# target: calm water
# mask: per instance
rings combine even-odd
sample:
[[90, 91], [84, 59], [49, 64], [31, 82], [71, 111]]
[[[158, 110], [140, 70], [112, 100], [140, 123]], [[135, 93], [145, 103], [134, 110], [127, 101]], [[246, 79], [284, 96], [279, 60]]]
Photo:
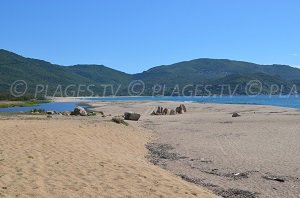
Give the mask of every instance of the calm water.
[[[81, 99], [95, 101], [115, 101], [138, 100], [150, 100], [157, 101], [161, 100], [166, 101], [172, 101], [191, 102], [206, 103], [229, 104], [243, 104], [264, 105], [278, 106], [285, 107], [296, 108], [300, 108], [300, 96], [257, 96], [253, 97], [249, 96], [234, 96], [210, 97], [202, 96], [168, 97], [169, 96], [157, 97], [148, 96], [146, 97], [116, 97], [94, 98], [79, 98]], [[19, 112], [23, 111], [24, 112], [29, 111], [34, 108], [47, 110], [62, 111], [71, 111], [79, 104], [74, 102], [51, 102], [49, 103], [45, 103], [37, 105], [38, 106], [24, 107], [0, 108], [0, 112]]]
[[26, 112], [31, 110], [35, 108], [38, 109], [43, 109], [47, 111], [49, 110], [58, 111], [71, 111], [79, 104], [72, 102], [51, 102], [49, 103], [43, 103], [35, 106], [25, 107], [16, 107], [4, 108], [0, 108], [0, 112]]
[[206, 103], [229, 104], [245, 104], [264, 105], [268, 105], [285, 107], [296, 108], [300, 108], [300, 96], [293, 96], [221, 96], [223, 97], [218, 96], [214, 97], [210, 96], [186, 96], [170, 97], [166, 96], [160, 97], [154, 97], [150, 96], [144, 97], [116, 97], [94, 98], [81, 98], [87, 100], [115, 101], [136, 100], [152, 100], [156, 101], [160, 100], [169, 101], [195, 102], [202, 103]]

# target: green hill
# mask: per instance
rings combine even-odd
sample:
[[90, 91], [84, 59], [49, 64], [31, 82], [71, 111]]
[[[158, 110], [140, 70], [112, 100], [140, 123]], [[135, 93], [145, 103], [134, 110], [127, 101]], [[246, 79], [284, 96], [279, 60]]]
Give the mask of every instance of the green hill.
[[246, 62], [229, 60], [225, 59], [195, 59], [197, 60], [186, 61], [169, 65], [158, 66], [150, 69], [149, 70], [139, 74], [135, 74], [136, 78], [149, 79], [149, 78], [154, 79], [166, 80], [173, 79], [181, 80], [186, 82], [190, 82], [192, 78], [197, 81], [220, 78], [230, 75], [235, 74], [259, 73], [263, 73], [272, 76], [277, 75], [286, 80], [292, 80], [300, 78], [300, 69], [284, 65], [260, 65]]
[[[55, 65], [45, 61], [29, 58], [25, 58], [21, 56], [5, 50], [0, 50], [0, 93], [3, 94], [9, 92], [10, 86], [15, 80], [23, 80], [27, 82], [28, 86], [28, 92], [34, 94], [37, 84], [48, 85], [48, 94], [51, 95], [57, 91], [58, 95], [60, 91], [56, 88], [61, 85], [63, 92], [69, 86], [75, 83], [77, 88], [80, 85], [88, 85], [93, 84], [93, 91], [100, 93], [103, 89], [103, 84], [127, 84], [131, 81], [131, 76], [123, 72], [117, 71], [102, 65], [85, 65], [65, 66]], [[82, 92], [81, 96], [92, 93]], [[68, 91], [74, 91], [75, 87], [71, 87]], [[107, 94], [111, 94], [108, 89]]]
[[[193, 84], [187, 89], [181, 92], [185, 94], [194, 91], [194, 94], [201, 95], [206, 95], [208, 94], [200, 91], [195, 91], [196, 85], [210, 85], [211, 93], [220, 94], [222, 90], [222, 85], [231, 86], [228, 90], [223, 90], [222, 94], [246, 94], [247, 83], [252, 80], [259, 80], [262, 85], [262, 94], [268, 94], [274, 85], [280, 87], [283, 93], [288, 94], [293, 88], [293, 84], [300, 85], [300, 69], [291, 67], [286, 65], [260, 65], [252, 63], [222, 59], [209, 59], [205, 58], [181, 62], [170, 65], [165, 65], [154, 67], [141, 73], [131, 75], [123, 72], [112, 69], [103, 65], [86, 65], [64, 66], [57, 65], [41, 60], [26, 58], [11, 52], [4, 50], [0, 50], [0, 95], [8, 95], [12, 83], [17, 80], [23, 80], [27, 82], [28, 86], [28, 93], [32, 95], [35, 91], [37, 84], [48, 85], [47, 94], [51, 96], [56, 93], [69, 96], [74, 92], [78, 91], [79, 85], [83, 85], [83, 91], [73, 96], [108, 95], [115, 94], [118, 89], [117, 95], [128, 95], [128, 86], [132, 80], [142, 80], [145, 84], [145, 91], [142, 95], [151, 95], [153, 91], [152, 87], [157, 84], [166, 86], [164, 94], [169, 95], [174, 91], [174, 87], [177, 86], [182, 89], [186, 85]], [[94, 85], [90, 87], [93, 93], [86, 89], [86, 85]], [[273, 94], [280, 93], [276, 90]], [[113, 87], [107, 87], [110, 83]], [[46, 94], [41, 92], [41, 95]]]

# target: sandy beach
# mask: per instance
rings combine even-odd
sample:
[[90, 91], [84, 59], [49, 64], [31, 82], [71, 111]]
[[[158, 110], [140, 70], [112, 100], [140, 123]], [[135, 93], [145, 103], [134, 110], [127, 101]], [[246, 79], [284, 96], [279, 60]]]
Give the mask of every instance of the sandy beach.
[[[92, 110], [104, 112], [107, 117], [103, 118], [99, 116], [91, 117], [55, 116], [49, 119], [44, 115], [9, 115], [1, 114], [0, 147], [0, 195], [6, 197], [121, 197], [214, 197], [218, 195], [225, 197], [299, 197], [300, 187], [300, 171], [299, 167], [300, 157], [299, 110], [279, 107], [246, 105], [230, 105], [185, 103], [187, 110], [185, 114], [171, 115], [149, 115], [159, 105], [170, 109], [182, 104], [177, 102], [137, 101], [82, 101], [92, 106]], [[133, 111], [142, 114], [140, 121], [128, 121], [129, 126], [116, 124], [110, 121], [112, 117], [121, 115], [126, 111]], [[231, 117], [233, 112], [237, 112], [242, 116], [235, 118]], [[55, 101], [77, 101], [71, 98], [61, 99]]]
[[71, 117], [56, 115], [51, 118], [46, 118], [46, 115], [28, 115], [0, 114], [0, 197], [206, 197], [217, 197], [205, 189], [185, 181], [166, 170], [152, 164], [146, 159], [147, 151], [144, 145], [151, 141], [153, 134], [146, 130], [131, 125], [127, 126], [114, 123], [110, 121], [111, 117], [104, 118], [100, 116], [90, 117]]
[[[134, 111], [142, 114], [140, 121], [131, 124], [153, 131], [158, 137], [150, 147], [154, 153], [152, 160], [159, 166], [170, 171], [186, 180], [207, 188], [224, 197], [299, 197], [300, 191], [300, 171], [299, 167], [300, 157], [300, 144], [299, 124], [300, 110], [294, 109], [268, 106], [242, 105], [204, 104], [186, 103], [189, 112], [181, 115], [163, 115], [151, 116], [150, 114], [158, 105], [169, 108], [174, 108], [180, 104], [175, 102], [136, 101], [116, 102], [96, 102], [90, 103], [97, 110], [101, 110], [110, 114], [117, 115], [125, 111]], [[242, 116], [235, 118], [231, 117], [233, 112], [237, 112]], [[155, 151], [163, 152], [162, 158], [156, 156]]]

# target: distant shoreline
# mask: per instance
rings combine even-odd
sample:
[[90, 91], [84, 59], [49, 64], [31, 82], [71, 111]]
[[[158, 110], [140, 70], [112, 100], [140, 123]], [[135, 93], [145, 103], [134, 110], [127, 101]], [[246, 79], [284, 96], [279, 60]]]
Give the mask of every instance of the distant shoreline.
[[273, 97], [265, 96], [252, 97], [250, 96], [235, 96], [229, 97], [225, 96], [219, 97], [204, 97], [200, 96], [194, 97], [195, 96], [189, 97], [175, 97], [165, 96], [161, 97], [145, 96], [127, 96], [105, 97], [62, 97], [64, 98], [59, 97], [55, 97], [50, 100], [57, 102], [86, 102], [109, 101], [155, 101], [160, 102], [158, 101], [179, 102], [190, 103], [213, 104], [227, 104], [250, 105], [268, 106], [279, 107], [283, 107], [295, 109], [300, 109], [300, 97], [294, 96], [293, 97], [279, 96], [271, 96]]

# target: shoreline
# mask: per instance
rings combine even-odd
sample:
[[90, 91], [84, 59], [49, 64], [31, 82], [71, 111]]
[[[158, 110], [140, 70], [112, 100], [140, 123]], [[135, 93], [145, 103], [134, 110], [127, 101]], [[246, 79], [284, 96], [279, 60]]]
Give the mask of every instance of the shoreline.
[[[251, 103], [216, 103], [204, 102], [190, 101], [186, 101], [166, 100], [87, 100], [83, 98], [85, 97], [55, 97], [51, 99], [54, 102], [75, 102], [79, 103], [82, 102], [87, 103], [91, 103], [96, 102], [94, 103], [101, 102], [132, 102], [136, 101], [145, 102], [151, 102], [153, 101], [158, 103], [161, 102], [168, 102], [173, 103], [171, 102], [178, 103], [189, 103], [200, 104], [219, 105], [233, 105], [252, 106], [260, 106], [285, 108], [294, 109], [300, 109], [300, 107], [291, 107], [280, 105], [265, 104]], [[131, 97], [135, 98], [142, 97], [144, 96], [120, 96], [120, 98], [123, 97]], [[117, 99], [119, 97], [118, 95]], [[90, 98], [92, 97], [87, 97]], [[94, 97], [97, 98], [99, 97]], [[105, 97], [108, 98], [110, 97]]]

